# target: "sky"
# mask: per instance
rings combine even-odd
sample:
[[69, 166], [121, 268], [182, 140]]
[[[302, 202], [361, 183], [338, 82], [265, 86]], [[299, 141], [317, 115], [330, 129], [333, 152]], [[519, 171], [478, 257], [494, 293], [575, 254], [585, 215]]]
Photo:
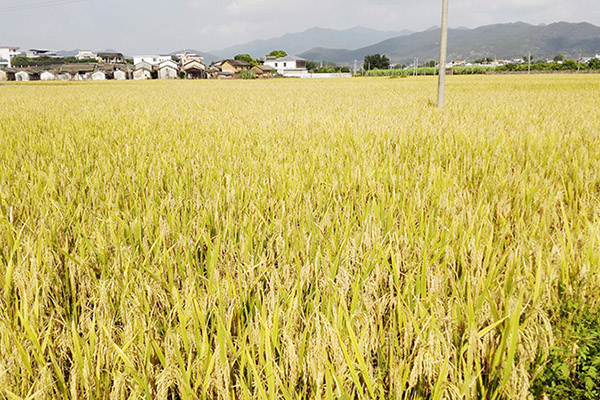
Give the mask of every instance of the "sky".
[[[375, 29], [399, 31], [405, 29], [421, 31], [440, 23], [441, 0], [153, 0], [0, 0], [0, 46], [15, 45], [24, 48], [44, 48], [58, 50], [87, 49], [96, 51], [110, 49], [118, 50], [128, 55], [155, 53], [166, 53], [185, 48], [203, 51], [218, 50], [228, 46], [305, 30], [317, 26], [327, 28], [344, 29], [359, 25]], [[575, 22], [589, 22], [600, 26], [600, 8], [597, 0], [450, 0], [450, 27], [476, 27], [489, 24], [522, 21], [534, 24], [562, 21]]]

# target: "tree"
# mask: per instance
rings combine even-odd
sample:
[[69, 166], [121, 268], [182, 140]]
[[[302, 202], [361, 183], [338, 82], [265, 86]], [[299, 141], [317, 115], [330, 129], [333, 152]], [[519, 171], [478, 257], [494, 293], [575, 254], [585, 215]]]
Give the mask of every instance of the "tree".
[[273, 50], [266, 56], [270, 57], [274, 57], [278, 58], [285, 57], [288, 55], [284, 50]]
[[575, 60], [571, 59], [566, 59], [568, 60], [564, 60], [562, 65], [562, 69], [567, 70], [577, 70], [578, 68], [578, 64]]
[[239, 54], [235, 56], [234, 59], [237, 60], [245, 61], [254, 66], [257, 65], [258, 65], [258, 61], [254, 59], [248, 54]]
[[591, 69], [596, 70], [600, 70], [600, 58], [592, 58], [588, 63], [588, 67]]
[[364, 69], [368, 70], [377, 69], [390, 69], [390, 62], [389, 58], [385, 55], [377, 54], [367, 55], [364, 60]]
[[560, 62], [564, 61], [565, 57], [563, 56], [565, 55], [559, 54], [554, 57], [554, 62]]
[[435, 67], [437, 66], [437, 62], [435, 60], [431, 60], [431, 61], [425, 63], [424, 66], [427, 67]]
[[316, 62], [312, 61], [307, 61], [307, 68], [311, 73], [319, 68]]

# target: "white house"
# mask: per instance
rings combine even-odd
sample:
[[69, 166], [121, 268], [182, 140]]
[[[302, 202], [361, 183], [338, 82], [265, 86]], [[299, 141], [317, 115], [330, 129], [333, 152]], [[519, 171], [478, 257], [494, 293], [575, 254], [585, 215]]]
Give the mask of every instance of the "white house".
[[12, 68], [12, 64], [11, 61], [15, 56], [19, 55], [19, 47], [7, 46], [2, 46], [4, 47], [0, 47], [0, 68]]
[[15, 74], [15, 80], [18, 81], [28, 81], [30, 80], [30, 76], [28, 72], [24, 71], [20, 71]]
[[94, 81], [102, 81], [106, 80], [106, 75], [104, 72], [100, 71], [96, 71], [91, 75], [91, 79]]
[[180, 53], [176, 54], [176, 56], [180, 61], [181, 65], [184, 65], [190, 61], [195, 60], [201, 62], [199, 63], [204, 63], [204, 57], [199, 54], [187, 52], [183, 52], [185, 53]]
[[26, 54], [27, 58], [39, 58], [43, 57], [52, 58], [60, 58], [60, 56], [54, 50], [42, 49], [31, 49], [27, 51], [26, 50]]
[[206, 66], [199, 60], [193, 59], [189, 59], [184, 65], [183, 63], [182, 69], [185, 73], [186, 79], [203, 79], [207, 78]]
[[264, 65], [269, 66], [275, 69], [280, 74], [287, 77], [300, 77], [304, 75], [308, 74], [307, 64], [307, 60], [296, 56], [287, 56], [279, 58], [270, 57], [266, 57]]
[[159, 71], [158, 76], [160, 80], [176, 79], [178, 78], [179, 66], [175, 61], [171, 60], [166, 60], [159, 64]]
[[152, 74], [153, 66], [150, 64], [144, 61], [141, 62], [136, 64], [135, 64], [134, 68], [133, 79], [136, 80], [147, 80], [152, 79]]
[[136, 65], [142, 62], [145, 62], [153, 66], [159, 66], [162, 62], [170, 60], [172, 60], [172, 56], [168, 55], [142, 55], [140, 56], [135, 56], [133, 57], [133, 61], [134, 65]]
[[98, 56], [91, 51], [85, 50], [79, 50], [77, 56], [76, 54], [76, 59], [81, 60], [96, 59], [97, 57]]
[[127, 79], [127, 75], [126, 72], [120, 70], [116, 70], [113, 75], [114, 79], [117, 80], [125, 80]]
[[40, 80], [44, 81], [48, 81], [55, 80], [56, 78], [56, 76], [52, 73], [48, 71], [43, 71], [40, 76]]

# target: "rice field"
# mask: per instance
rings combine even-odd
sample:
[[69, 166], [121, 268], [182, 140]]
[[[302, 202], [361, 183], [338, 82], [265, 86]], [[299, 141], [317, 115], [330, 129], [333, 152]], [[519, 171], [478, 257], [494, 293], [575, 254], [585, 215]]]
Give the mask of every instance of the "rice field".
[[446, 110], [434, 108], [436, 78], [242, 81], [112, 82], [69, 84], [16, 84], [0, 86], [0, 399], [505, 399], [531, 398], [531, 386], [561, 335], [558, 325], [567, 303], [597, 311], [600, 296], [600, 81], [597, 76], [449, 76]]

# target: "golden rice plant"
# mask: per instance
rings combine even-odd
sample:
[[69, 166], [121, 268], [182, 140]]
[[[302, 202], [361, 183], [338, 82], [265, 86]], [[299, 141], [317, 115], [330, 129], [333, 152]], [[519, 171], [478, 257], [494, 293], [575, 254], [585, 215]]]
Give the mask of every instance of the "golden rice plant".
[[435, 78], [386, 79], [156, 82], [0, 85], [0, 399], [422, 399], [525, 399], [558, 334], [554, 324], [557, 308], [566, 301], [597, 307], [600, 287], [600, 81], [594, 76], [495, 77], [450, 77], [448, 107], [440, 111], [430, 104], [435, 92]]

